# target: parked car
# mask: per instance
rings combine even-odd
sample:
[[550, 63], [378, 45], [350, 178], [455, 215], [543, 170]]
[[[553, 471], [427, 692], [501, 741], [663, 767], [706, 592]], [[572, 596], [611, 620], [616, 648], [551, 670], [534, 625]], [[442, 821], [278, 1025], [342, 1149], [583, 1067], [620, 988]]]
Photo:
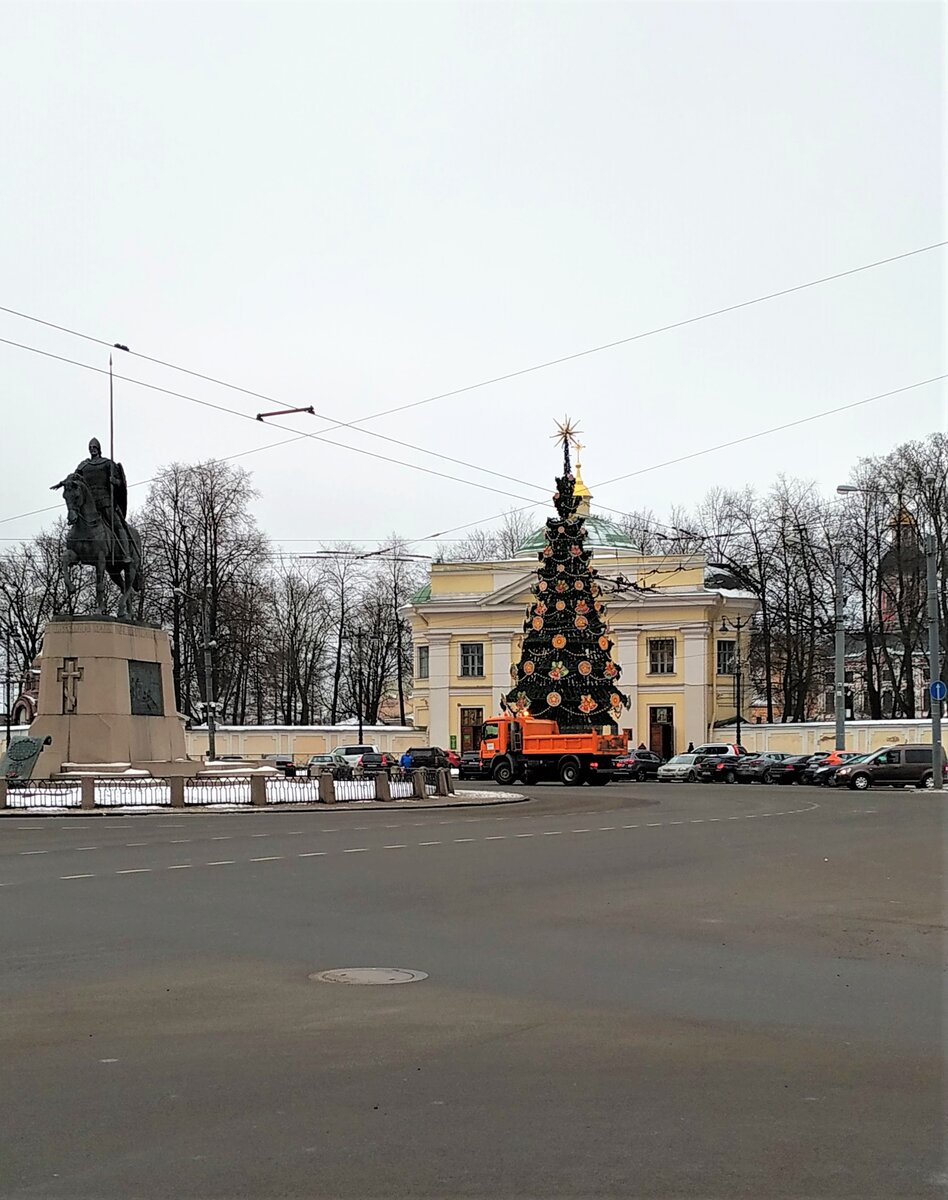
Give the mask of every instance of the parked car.
[[361, 755], [358, 765], [362, 770], [363, 774], [368, 775], [387, 773], [390, 768], [397, 765], [397, 759], [391, 754], [384, 752], [376, 753], [371, 752]]
[[262, 763], [273, 767], [282, 772], [285, 776], [292, 777], [297, 774], [297, 767], [292, 755], [284, 753], [276, 753], [262, 756]]
[[466, 751], [461, 756], [459, 770], [459, 779], [487, 779], [491, 777], [490, 770], [482, 765], [479, 751]]
[[811, 756], [810, 760], [802, 772], [800, 782], [806, 784], [813, 784], [816, 772], [824, 767], [831, 765], [838, 766], [859, 756], [854, 752], [837, 751], [833, 751]]
[[790, 785], [796, 782], [800, 782], [802, 773], [810, 761], [812, 756], [808, 754], [802, 754], [785, 757], [780, 763], [774, 763], [771, 770], [773, 781], [778, 784]]
[[698, 754], [728, 756], [739, 757], [748, 753], [744, 747], [735, 743], [725, 743], [717, 742], [713, 743], [702, 744], [694, 749], [693, 753]]
[[836, 786], [836, 774], [840, 766], [862, 761], [870, 757], [868, 754], [846, 753], [835, 758], [831, 757], [815, 765], [810, 776], [810, 782], [816, 786]]
[[460, 765], [461, 757], [456, 751], [448, 749], [448, 750], [443, 751], [448, 760], [449, 765], [453, 769], [459, 769]]
[[657, 778], [659, 768], [663, 762], [662, 758], [653, 752], [639, 749], [630, 752], [614, 761], [613, 768], [613, 778], [617, 780], [632, 779], [640, 782]]
[[[881, 786], [933, 788], [932, 746], [915, 744], [899, 746], [878, 750], [860, 762], [852, 762], [841, 765], [836, 772], [836, 785], [862, 790], [875, 786]], [[943, 752], [941, 758], [943, 775], [948, 781], [948, 765]]]
[[344, 759], [328, 753], [310, 755], [307, 765], [307, 771], [309, 775], [314, 776], [325, 770], [329, 770], [334, 779], [350, 778], [353, 770]]
[[791, 756], [787, 753], [766, 751], [755, 755], [742, 756], [735, 765], [736, 777], [739, 783], [748, 784], [755, 781], [767, 784], [774, 780], [774, 770], [776, 766]]
[[408, 751], [411, 757], [413, 768], [449, 768], [450, 764], [447, 754], [442, 748], [436, 747], [411, 747]]
[[379, 754], [379, 749], [378, 745], [362, 744], [336, 747], [332, 752], [333, 757], [346, 763], [350, 766], [356, 766], [364, 754], [370, 753]]
[[703, 754], [698, 756], [697, 774], [700, 782], [718, 782], [733, 783], [737, 777], [737, 765], [740, 760], [739, 756], [727, 754]]
[[696, 782], [698, 777], [697, 769], [700, 757], [697, 753], [678, 754], [660, 766], [657, 771], [657, 780], [662, 783], [676, 781]]

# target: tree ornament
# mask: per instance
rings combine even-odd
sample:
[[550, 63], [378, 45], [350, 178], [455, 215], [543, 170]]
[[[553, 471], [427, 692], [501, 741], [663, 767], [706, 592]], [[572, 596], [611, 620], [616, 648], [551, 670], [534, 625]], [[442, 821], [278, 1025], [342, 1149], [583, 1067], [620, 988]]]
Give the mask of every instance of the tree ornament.
[[566, 606], [565, 601], [561, 600], [557, 600], [555, 605], [556, 611], [564, 611]]
[[551, 643], [554, 649], [563, 649], [566, 645], [566, 637], [560, 633], [553, 636]]
[[610, 650], [610, 640], [605, 636], [600, 636], [598, 640], [598, 645], [601, 650], [606, 651]]
[[585, 629], [588, 624], [587, 617], [580, 615], [575, 617], [574, 624], [577, 629]]
[[559, 593], [565, 593], [568, 589], [568, 584], [563, 580], [557, 580], [555, 586], [555, 591]]
[[545, 580], [541, 580], [538, 585], [539, 592], [545, 592], [549, 586]]
[[527, 660], [522, 663], [522, 670], [524, 675], [532, 675], [535, 669], [535, 665], [533, 661]]
[[534, 617], [531, 622], [531, 624], [534, 630], [538, 631], [542, 629], [544, 622], [542, 617]]
[[577, 579], [574, 583], [575, 590], [579, 591], [583, 591], [585, 587], [585, 582], [581, 579]]
[[550, 679], [557, 682], [565, 678], [569, 674], [569, 670], [563, 662], [558, 660], [552, 663], [548, 673]]
[[582, 553], [580, 545], [572, 544], [569, 549], [570, 556], [577, 557]]
[[603, 670], [604, 676], [607, 678], [615, 678], [618, 674], [618, 669], [615, 663], [610, 660], [606, 664]]
[[577, 668], [580, 674], [584, 676], [587, 676], [591, 674], [593, 669], [591, 663], [587, 660], [581, 660], [578, 664]]
[[558, 707], [561, 703], [562, 698], [559, 692], [553, 691], [548, 693], [546, 698], [547, 702], [550, 707]]
[[598, 707], [597, 703], [590, 694], [583, 694], [578, 705], [580, 711], [585, 714], [589, 714], [595, 711]]
[[576, 604], [575, 611], [580, 614], [586, 614], [590, 611], [588, 603], [585, 600], [581, 599]]

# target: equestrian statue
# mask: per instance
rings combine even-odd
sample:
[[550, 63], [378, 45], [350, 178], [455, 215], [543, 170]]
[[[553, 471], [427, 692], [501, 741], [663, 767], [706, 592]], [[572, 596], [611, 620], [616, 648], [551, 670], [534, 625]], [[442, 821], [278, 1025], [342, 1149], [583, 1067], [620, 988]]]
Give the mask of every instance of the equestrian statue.
[[70, 569], [78, 563], [95, 567], [96, 580], [94, 613], [105, 613], [105, 574], [109, 576], [120, 592], [117, 613], [119, 619], [129, 619], [132, 593], [141, 591], [141, 541], [137, 530], [126, 521], [127, 485], [123, 466], [103, 456], [99, 441], [94, 437], [89, 444], [89, 457], [81, 462], [73, 472], [50, 489], [62, 489], [67, 509], [68, 528], [61, 560], [62, 575], [71, 609], [74, 593]]

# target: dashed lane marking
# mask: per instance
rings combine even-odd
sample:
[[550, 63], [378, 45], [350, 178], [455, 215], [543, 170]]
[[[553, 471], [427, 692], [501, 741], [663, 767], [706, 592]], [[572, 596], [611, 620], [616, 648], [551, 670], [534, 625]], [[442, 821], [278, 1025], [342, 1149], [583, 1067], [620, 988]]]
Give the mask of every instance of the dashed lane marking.
[[454, 843], [470, 843], [475, 841], [477, 839], [471, 838], [459, 838], [457, 839], [453, 839]]
[[265, 856], [261, 857], [255, 857], [248, 860], [251, 862], [256, 862], [275, 861], [282, 860], [283, 856]]
[[297, 857], [307, 858], [308, 857], [324, 856], [328, 853], [324, 851], [318, 852], [307, 852], [299, 853]]
[[36, 855], [49, 853], [47, 850], [32, 850], [30, 851], [24, 851], [18, 853], [23, 856]]
[[444, 844], [440, 841], [427, 841], [423, 842], [417, 844], [420, 846], [434, 846]]
[[384, 849], [407, 848], [407, 844], [390, 844], [383, 847]]
[[361, 848], [351, 848], [345, 849], [341, 852], [348, 854], [354, 853], [367, 852], [368, 848], [366, 846]]
[[74, 874], [60, 877], [61, 880], [68, 880], [77, 879], [92, 878], [96, 876], [93, 874]]
[[166, 869], [171, 870], [191, 869], [193, 864], [174, 864], [167, 867]]
[[216, 861], [209, 862], [204, 865], [212, 866], [219, 865], [234, 865], [236, 860], [218, 860]]
[[153, 868], [139, 868], [135, 869], [126, 869], [116, 870], [114, 874], [120, 875], [140, 873], [150, 873]]

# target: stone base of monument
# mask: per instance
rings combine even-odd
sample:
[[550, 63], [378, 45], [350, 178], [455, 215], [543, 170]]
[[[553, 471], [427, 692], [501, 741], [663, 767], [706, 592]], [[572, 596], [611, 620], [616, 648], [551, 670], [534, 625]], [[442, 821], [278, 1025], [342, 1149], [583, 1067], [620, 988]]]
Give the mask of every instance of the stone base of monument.
[[121, 774], [133, 770], [160, 776], [193, 774], [201, 765], [187, 759], [182, 719], [176, 712], [169, 635], [160, 628], [95, 616], [56, 619], [48, 624], [44, 634], [37, 714], [30, 728], [30, 736], [51, 739], [37, 762], [33, 778], [47, 778], [60, 775], [63, 763], [85, 775], [84, 767], [102, 774]]

